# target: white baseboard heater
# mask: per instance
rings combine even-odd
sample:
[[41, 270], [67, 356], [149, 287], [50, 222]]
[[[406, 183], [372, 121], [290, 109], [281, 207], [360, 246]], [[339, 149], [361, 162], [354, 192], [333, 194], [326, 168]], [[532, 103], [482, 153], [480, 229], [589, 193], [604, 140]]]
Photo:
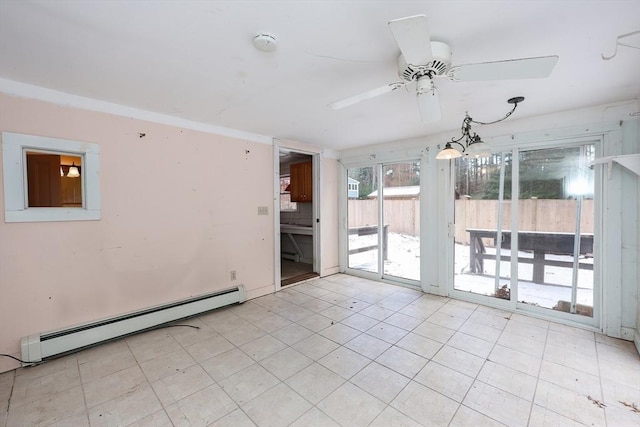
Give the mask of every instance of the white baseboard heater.
[[21, 342], [22, 360], [27, 363], [35, 363], [51, 357], [58, 356], [100, 343], [146, 330], [174, 321], [194, 316], [214, 309], [235, 303], [243, 303], [246, 299], [246, 294], [243, 284], [235, 287], [208, 294], [190, 298], [110, 318], [65, 329], [32, 335], [22, 338]]

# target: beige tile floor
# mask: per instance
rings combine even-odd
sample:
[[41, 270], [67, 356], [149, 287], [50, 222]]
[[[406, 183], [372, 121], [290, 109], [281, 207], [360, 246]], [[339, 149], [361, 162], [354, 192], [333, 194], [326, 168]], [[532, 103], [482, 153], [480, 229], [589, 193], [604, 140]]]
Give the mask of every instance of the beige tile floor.
[[180, 322], [201, 328], [176, 327], [161, 329], [133, 336], [32, 367], [0, 374], [0, 425], [13, 426], [53, 425], [58, 426], [382, 426], [640, 426], [640, 414], [629, 405], [640, 405], [640, 359], [632, 344], [554, 323], [344, 275], [337, 275], [287, 288], [281, 292]]

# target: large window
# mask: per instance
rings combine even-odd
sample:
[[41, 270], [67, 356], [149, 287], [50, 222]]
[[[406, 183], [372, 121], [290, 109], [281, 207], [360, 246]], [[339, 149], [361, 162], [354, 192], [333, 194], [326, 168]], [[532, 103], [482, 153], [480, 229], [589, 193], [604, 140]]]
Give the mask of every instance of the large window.
[[484, 159], [460, 158], [455, 163], [455, 253], [454, 290], [506, 300], [519, 307], [534, 310], [541, 308], [593, 318], [595, 298], [594, 287], [594, 172], [590, 164], [595, 158], [595, 143], [568, 147], [505, 151]]
[[5, 204], [5, 222], [89, 220], [100, 219], [99, 152], [97, 144], [4, 132], [2, 136], [4, 192]]

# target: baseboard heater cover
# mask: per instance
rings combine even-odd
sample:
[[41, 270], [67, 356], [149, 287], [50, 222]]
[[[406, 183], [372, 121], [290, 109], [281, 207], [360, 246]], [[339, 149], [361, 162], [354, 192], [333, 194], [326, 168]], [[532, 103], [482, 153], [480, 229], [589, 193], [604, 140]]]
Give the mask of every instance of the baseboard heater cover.
[[236, 303], [243, 303], [246, 299], [246, 292], [243, 284], [235, 287], [166, 304], [110, 318], [65, 329], [31, 335], [21, 339], [22, 360], [27, 363], [36, 363], [48, 358], [61, 355], [100, 343], [136, 333], [174, 321], [194, 316], [217, 308]]

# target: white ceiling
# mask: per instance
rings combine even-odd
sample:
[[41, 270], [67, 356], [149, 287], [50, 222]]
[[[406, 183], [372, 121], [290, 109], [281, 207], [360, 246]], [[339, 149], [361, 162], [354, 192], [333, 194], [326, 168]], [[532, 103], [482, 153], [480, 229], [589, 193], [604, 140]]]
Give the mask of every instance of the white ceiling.
[[[30, 1], [0, 0], [0, 77], [7, 79], [204, 123], [307, 143], [336, 150], [448, 131], [457, 132], [465, 111], [481, 122], [496, 119], [508, 111], [507, 98], [521, 95], [527, 97], [513, 116], [521, 118], [640, 97], [640, 50], [619, 46], [616, 57], [605, 62], [600, 54], [613, 55], [618, 35], [640, 30], [640, 1], [538, 0], [480, 1], [258, 1]], [[335, 112], [327, 107], [329, 103], [398, 80], [395, 66], [399, 50], [386, 24], [389, 20], [417, 14], [428, 15], [432, 40], [447, 42], [453, 50], [453, 65], [558, 54], [560, 58], [551, 76], [546, 79], [480, 82], [437, 81], [444, 119], [427, 125], [420, 121], [414, 94], [401, 89]], [[257, 52], [252, 43], [254, 35], [265, 32], [277, 38], [278, 50], [272, 53]]]

